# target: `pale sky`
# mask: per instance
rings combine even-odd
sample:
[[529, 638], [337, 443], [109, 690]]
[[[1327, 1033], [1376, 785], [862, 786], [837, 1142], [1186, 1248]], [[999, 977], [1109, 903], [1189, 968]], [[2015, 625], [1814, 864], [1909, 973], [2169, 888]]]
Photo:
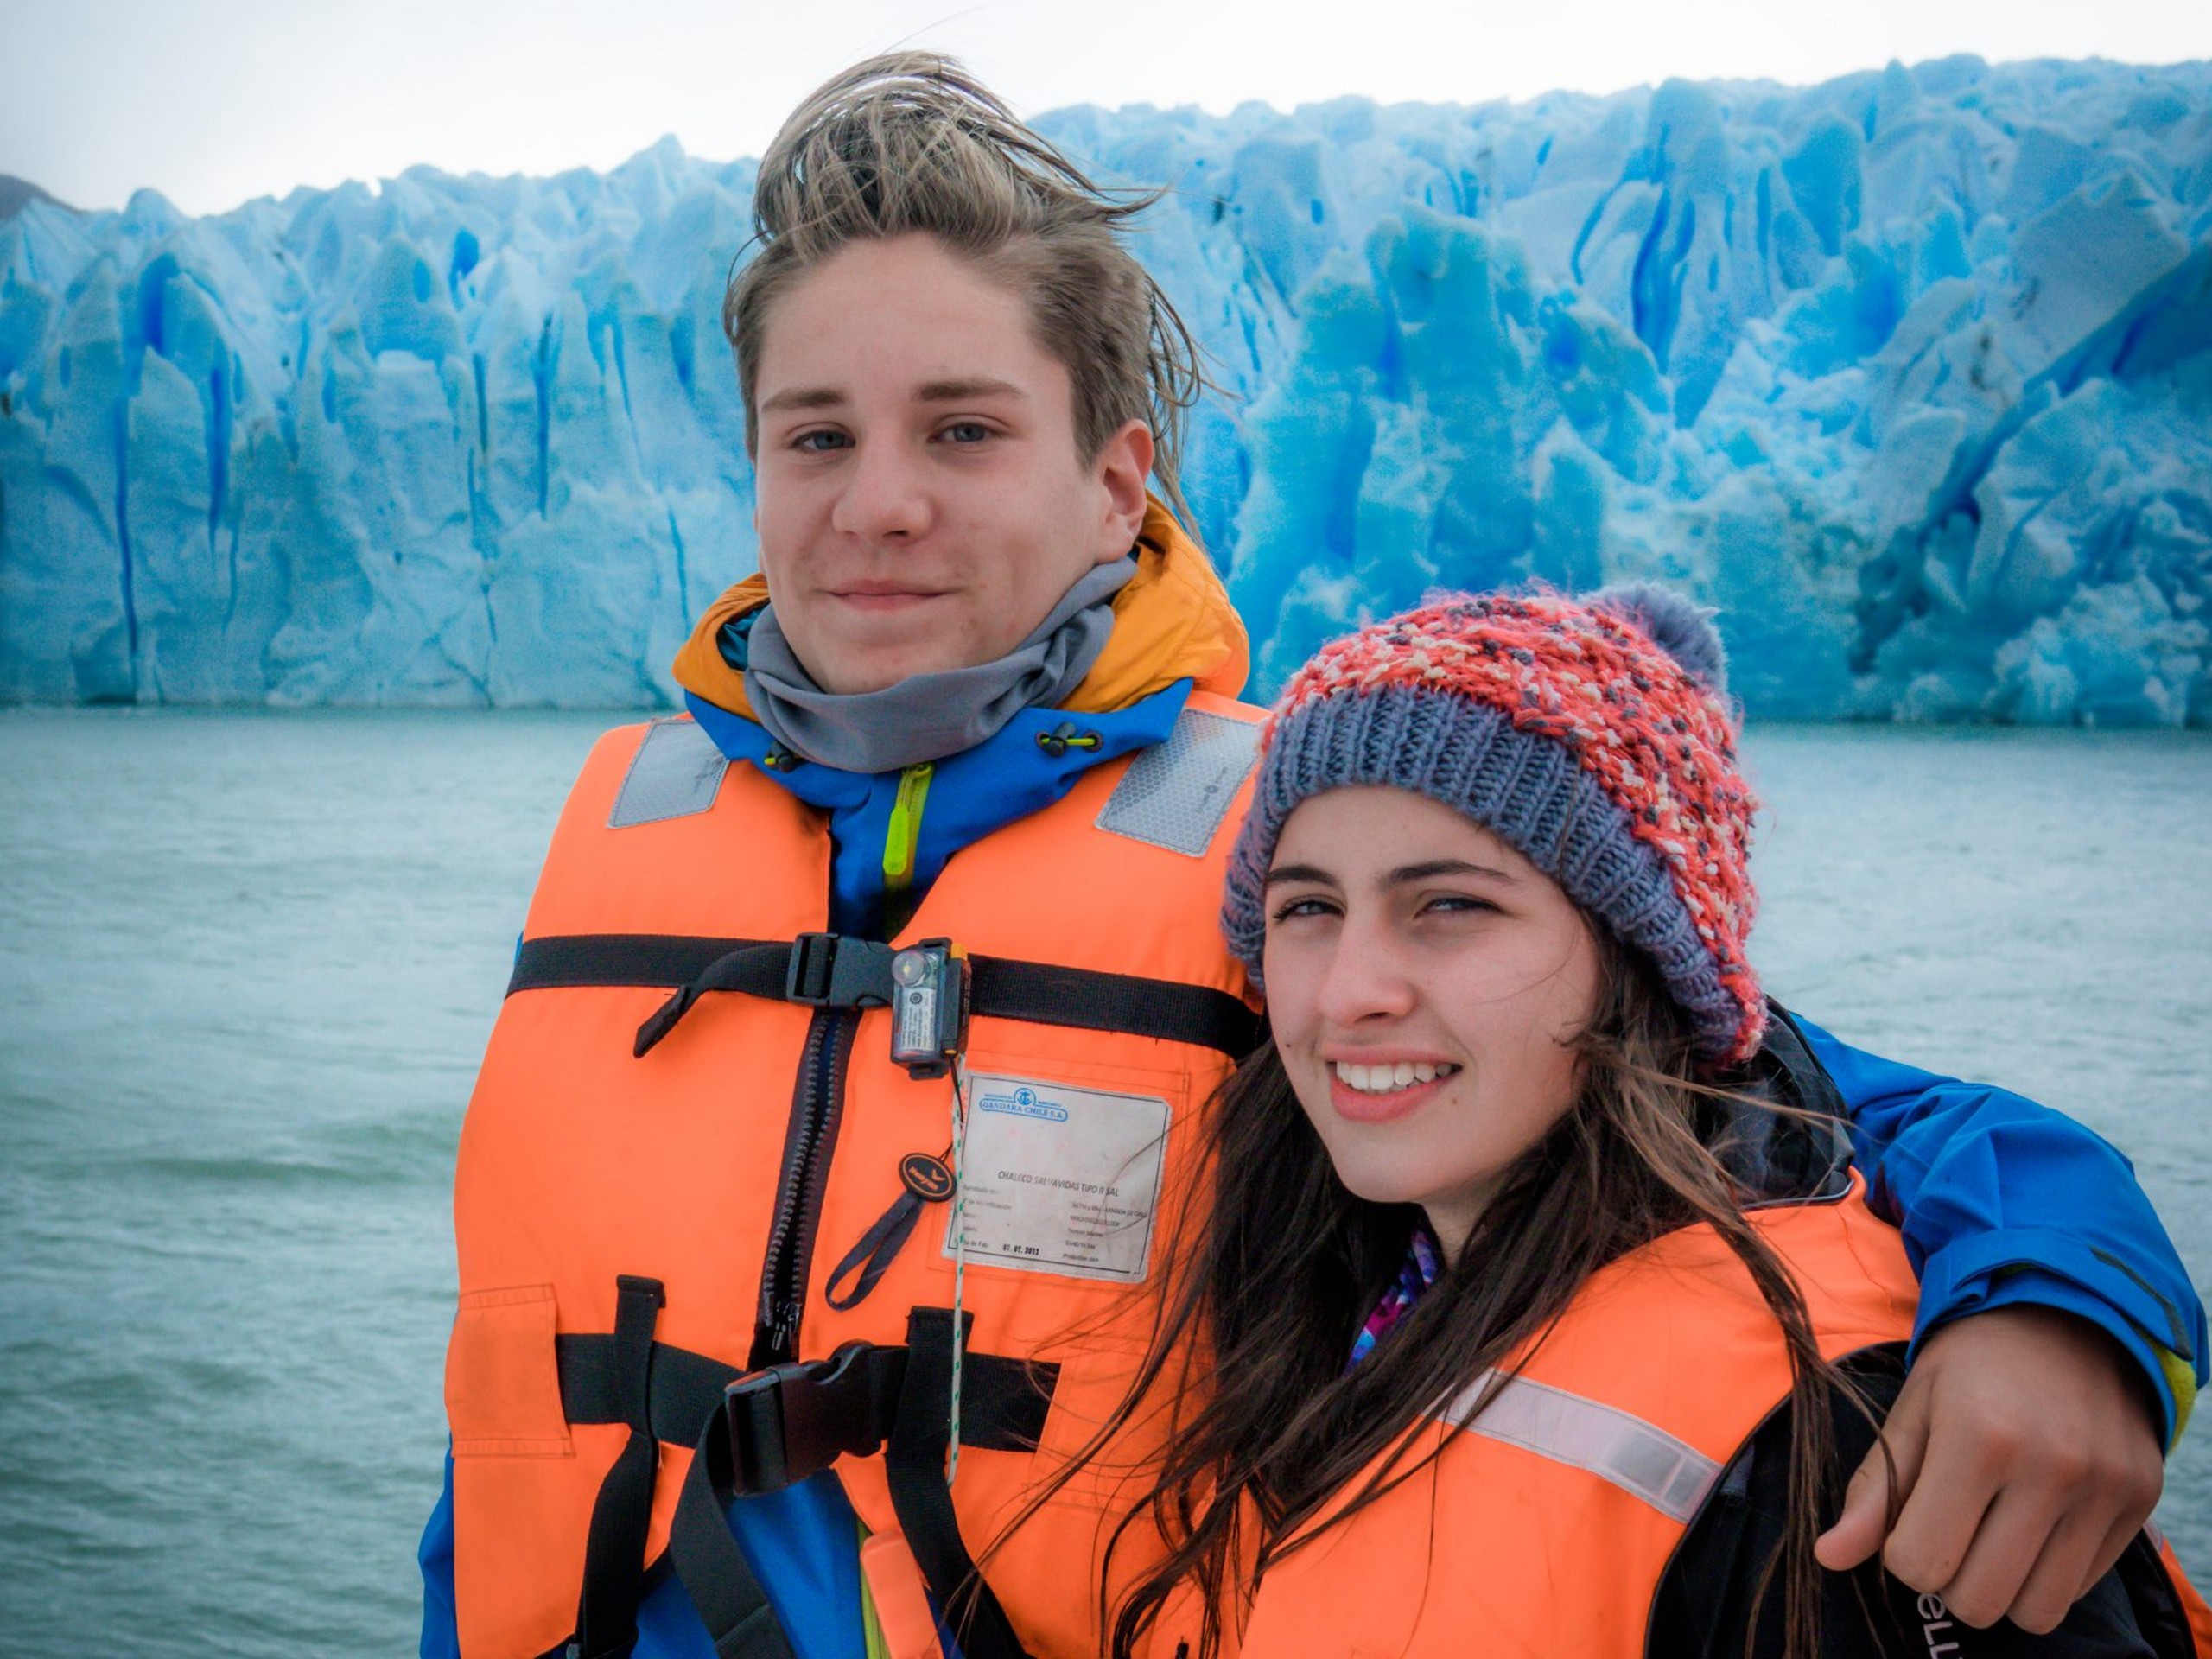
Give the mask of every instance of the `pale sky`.
[[1196, 105], [1219, 112], [1253, 99], [1282, 107], [1355, 92], [1382, 99], [1474, 102], [1566, 87], [1601, 93], [1669, 77], [1762, 77], [1799, 85], [1884, 64], [1971, 51], [1993, 61], [2053, 55], [2158, 64], [2212, 57], [2212, 0], [1830, 0], [1785, 5], [1741, 0], [1119, 0], [1086, 7], [1058, 0], [788, 0], [777, 5], [688, 0], [0, 0], [0, 167], [81, 207], [119, 207], [135, 188], [154, 186], [188, 212], [220, 211], [256, 195], [390, 176], [415, 163], [495, 174], [611, 167], [671, 132], [690, 153], [719, 160], [756, 154], [799, 97], [852, 60], [901, 43], [960, 54], [1018, 107], [1031, 113], [1073, 103]]

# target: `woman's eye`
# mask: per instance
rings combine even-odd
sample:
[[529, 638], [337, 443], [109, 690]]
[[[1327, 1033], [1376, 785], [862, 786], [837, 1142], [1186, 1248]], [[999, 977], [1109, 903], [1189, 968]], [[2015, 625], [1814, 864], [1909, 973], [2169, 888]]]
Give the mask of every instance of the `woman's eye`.
[[1272, 913], [1271, 921], [1279, 923], [1332, 913], [1333, 908], [1327, 901], [1317, 897], [1308, 896], [1291, 899], [1278, 906]]
[[1498, 907], [1490, 901], [1464, 894], [1442, 894], [1433, 896], [1424, 902], [1422, 907], [1423, 913], [1465, 914], [1495, 913]]

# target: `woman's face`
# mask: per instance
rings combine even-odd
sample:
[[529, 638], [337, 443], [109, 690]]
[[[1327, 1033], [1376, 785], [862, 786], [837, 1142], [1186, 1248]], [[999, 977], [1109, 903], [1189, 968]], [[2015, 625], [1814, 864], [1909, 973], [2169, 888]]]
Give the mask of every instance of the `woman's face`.
[[1300, 804], [1284, 826], [1268, 877], [1263, 969], [1275, 1043], [1291, 1084], [1348, 1189], [1369, 1201], [1421, 1205], [1448, 1255], [1456, 1255], [1504, 1171], [1571, 1109], [1578, 1080], [1573, 1042], [1596, 1007], [1602, 973], [1597, 945], [1581, 915], [1556, 884], [1499, 837], [1428, 798], [1391, 787], [1334, 790]]

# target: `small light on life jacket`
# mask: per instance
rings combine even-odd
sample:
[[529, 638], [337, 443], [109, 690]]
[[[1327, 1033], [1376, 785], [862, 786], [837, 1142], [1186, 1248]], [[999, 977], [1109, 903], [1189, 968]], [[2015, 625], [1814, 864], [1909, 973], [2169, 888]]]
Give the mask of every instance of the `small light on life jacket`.
[[891, 975], [893, 987], [891, 1058], [917, 1081], [944, 1077], [963, 1046], [969, 1011], [969, 967], [964, 953], [945, 938], [924, 941], [901, 950], [892, 958]]

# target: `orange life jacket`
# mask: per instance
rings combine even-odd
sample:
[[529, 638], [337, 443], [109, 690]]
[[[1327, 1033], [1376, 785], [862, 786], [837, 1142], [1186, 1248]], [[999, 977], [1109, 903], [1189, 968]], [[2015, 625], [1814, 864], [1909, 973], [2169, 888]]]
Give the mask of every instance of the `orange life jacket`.
[[[1248, 1659], [1408, 1659], [1468, 1654], [1636, 1659], [1648, 1651], [1651, 1607], [1672, 1555], [1732, 1458], [1790, 1391], [1789, 1361], [1777, 1325], [1738, 1257], [1709, 1227], [1673, 1233], [1595, 1274], [1516, 1375], [1470, 1386], [1414, 1433], [1417, 1452], [1441, 1450], [1418, 1472], [1337, 1526], [1325, 1525], [1367, 1483], [1363, 1474], [1314, 1522], [1318, 1535], [1269, 1567], [1256, 1591], [1224, 1609], [1228, 1650]], [[1910, 1337], [1918, 1289], [1897, 1231], [1867, 1211], [1857, 1176], [1847, 1198], [1756, 1209], [1750, 1217], [1796, 1276], [1823, 1354], [1831, 1359]], [[1186, 1598], [1163, 1619], [1153, 1651], [1197, 1650], [1196, 1608]], [[2180, 1595], [2195, 1600], [2175, 1569]]]
[[2181, 1650], [2192, 1652], [2196, 1659], [2212, 1659], [2212, 1608], [2185, 1573], [2170, 1542], [2155, 1525], [2146, 1525], [2143, 1532], [2177, 1597], [2179, 1618], [2185, 1624], [2190, 1646]]
[[[602, 1643], [670, 1536], [703, 1421], [724, 1428], [712, 1475], [730, 1487], [807, 1471], [758, 1466], [785, 1453], [820, 1462], [823, 1433], [859, 1436], [835, 1468], [868, 1530], [906, 1536], [936, 1590], [964, 1539], [977, 1554], [1120, 1398], [1147, 1329], [1141, 1295], [1190, 1169], [1195, 1115], [1257, 1027], [1214, 918], [1256, 739], [1259, 711], [1197, 690], [1167, 744], [1090, 771], [1059, 803], [955, 855], [893, 946], [942, 938], [963, 952], [974, 1007], [965, 1037], [967, 1251], [957, 1291], [941, 1164], [952, 1135], [955, 1078], [918, 1079], [891, 1058], [893, 1007], [811, 1006], [785, 995], [887, 1001], [886, 949], [824, 937], [831, 852], [823, 817], [746, 764], [727, 764], [688, 719], [611, 732], [595, 748], [560, 819], [461, 1136], [455, 1197], [461, 1298], [448, 1361], [459, 1637], [468, 1659], [531, 1659], [577, 1633], [580, 1584], [599, 1585]], [[1087, 1471], [988, 1559], [987, 1582], [1018, 1641], [1036, 1655], [1095, 1654], [1101, 1475]], [[748, 1402], [766, 1439], [726, 1427], [723, 1385], [762, 1365], [828, 1359], [851, 1343], [874, 1344], [834, 1377], [790, 1371]], [[968, 1315], [957, 1479], [943, 1505], [951, 1311]], [[870, 1258], [831, 1302], [829, 1268], [905, 1206], [912, 1235]], [[944, 1509], [929, 1540], [893, 1492], [903, 1445], [911, 1487]], [[864, 1431], [806, 1419], [813, 1405], [858, 1399]], [[896, 1563], [877, 1600], [920, 1605]], [[676, 1564], [694, 1584], [679, 1524]]]

